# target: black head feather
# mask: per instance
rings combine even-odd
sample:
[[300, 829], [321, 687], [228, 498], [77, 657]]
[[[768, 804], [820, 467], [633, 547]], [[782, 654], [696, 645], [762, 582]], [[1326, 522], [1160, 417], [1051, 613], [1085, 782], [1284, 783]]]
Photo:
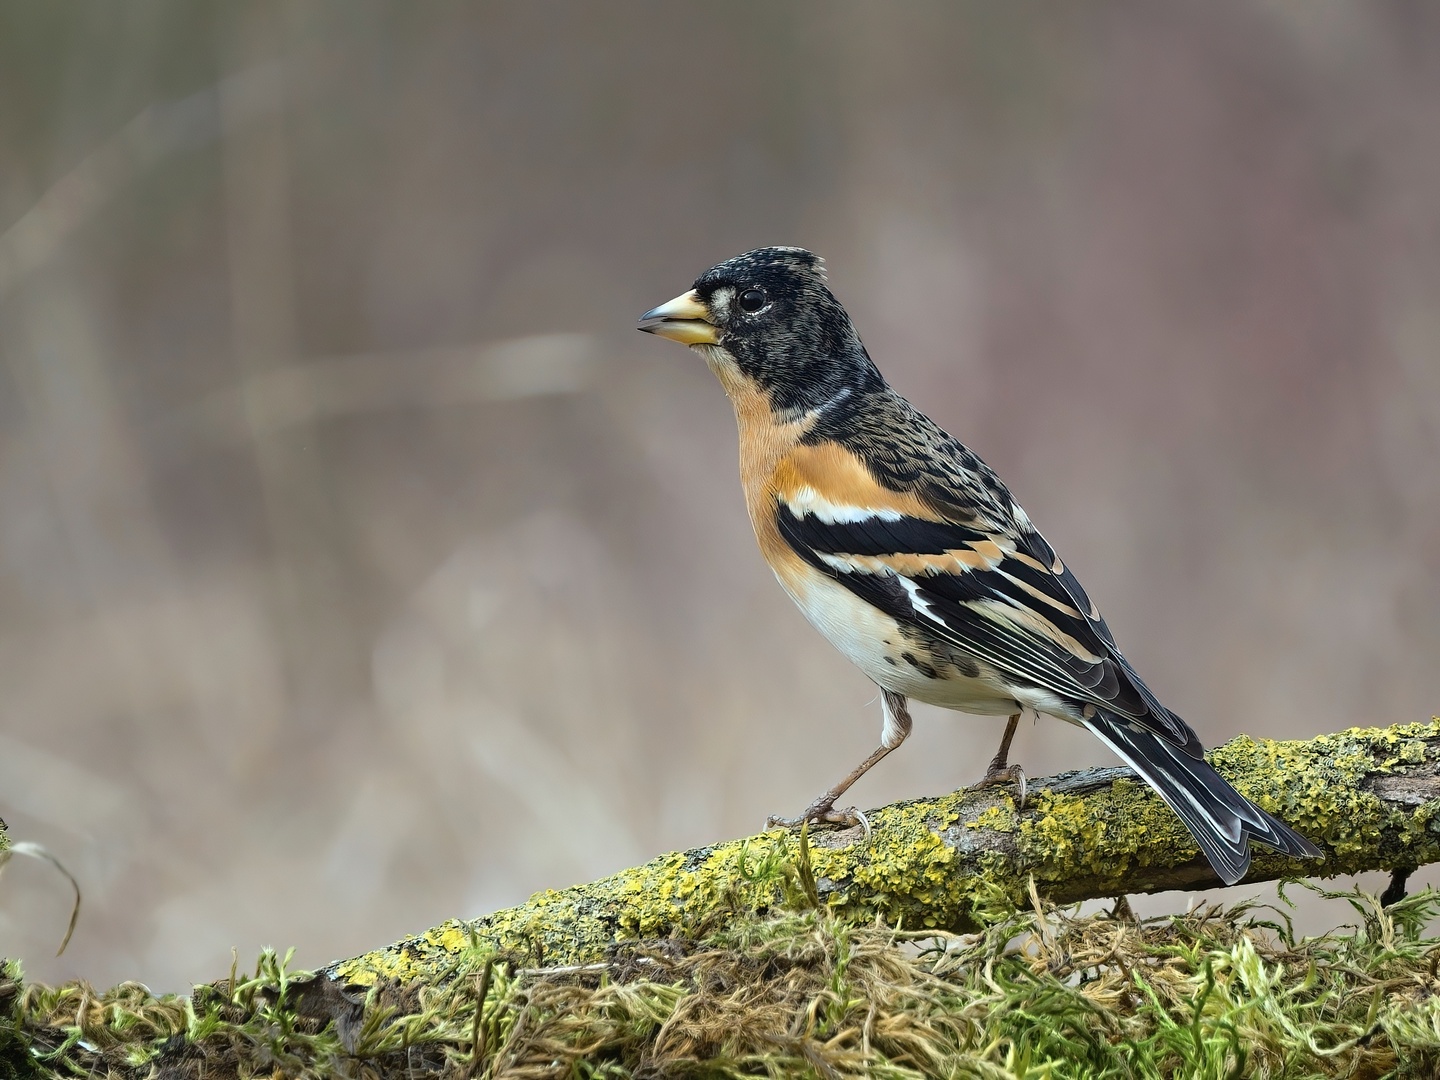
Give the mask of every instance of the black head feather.
[[807, 250], [793, 247], [767, 247], [748, 252], [718, 264], [697, 279], [693, 287], [722, 333], [720, 345], [734, 357], [741, 370], [768, 391], [777, 410], [806, 410], [828, 402], [847, 388], [858, 393], [885, 385], [855, 331], [848, 314], [827, 287], [822, 259]]

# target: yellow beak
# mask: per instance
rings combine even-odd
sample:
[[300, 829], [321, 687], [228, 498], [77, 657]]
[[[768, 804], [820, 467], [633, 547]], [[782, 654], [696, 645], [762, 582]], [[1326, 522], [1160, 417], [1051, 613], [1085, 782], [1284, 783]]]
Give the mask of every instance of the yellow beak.
[[720, 337], [719, 329], [710, 321], [710, 311], [692, 289], [667, 303], [646, 312], [641, 316], [639, 330], [674, 340], [688, 345], [699, 344], [718, 344]]

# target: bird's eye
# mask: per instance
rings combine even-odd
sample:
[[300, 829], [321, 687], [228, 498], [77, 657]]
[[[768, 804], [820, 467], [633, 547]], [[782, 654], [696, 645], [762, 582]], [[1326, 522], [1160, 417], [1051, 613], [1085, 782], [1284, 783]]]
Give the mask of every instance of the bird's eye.
[[756, 288], [750, 288], [742, 292], [738, 298], [738, 305], [741, 310], [747, 313], [753, 313], [762, 309], [767, 304], [767, 296], [763, 290]]

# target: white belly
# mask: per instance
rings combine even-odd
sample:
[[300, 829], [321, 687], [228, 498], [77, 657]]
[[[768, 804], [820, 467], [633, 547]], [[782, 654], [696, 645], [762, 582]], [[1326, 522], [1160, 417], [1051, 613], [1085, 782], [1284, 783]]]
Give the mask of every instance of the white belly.
[[777, 573], [777, 578], [812, 625], [874, 682], [887, 689], [925, 703], [978, 715], [1010, 715], [1020, 708], [1014, 697], [985, 677], [968, 678], [951, 668], [939, 677], [929, 677], [922, 666], [926, 657], [917, 657], [918, 663], [906, 658], [915, 655], [915, 649], [908, 645], [897, 622], [830, 578], [812, 571], [801, 580], [790, 582]]

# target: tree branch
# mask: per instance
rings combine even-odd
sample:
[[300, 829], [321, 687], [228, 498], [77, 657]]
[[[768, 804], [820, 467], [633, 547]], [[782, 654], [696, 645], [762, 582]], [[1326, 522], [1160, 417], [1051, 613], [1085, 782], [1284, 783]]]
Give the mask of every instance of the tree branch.
[[[1096, 768], [1033, 781], [1028, 805], [1017, 811], [1011, 789], [993, 788], [894, 804], [872, 813], [870, 838], [859, 828], [815, 831], [804, 853], [797, 833], [780, 831], [664, 856], [593, 883], [537, 893], [524, 904], [467, 922], [453, 920], [381, 950], [334, 964], [325, 973], [346, 984], [422, 980], [470, 946], [515, 954], [525, 967], [600, 961], [615, 941], [714, 931], [734, 913], [764, 911], [807, 896], [849, 919], [962, 932], [978, 928], [986, 910], [1025, 903], [1031, 877], [1040, 895], [1059, 903], [1161, 890], [1219, 887], [1220, 883], [1175, 815], [1127, 768]], [[1430, 723], [1352, 730], [1303, 741], [1281, 742], [1240, 737], [1209, 754], [1210, 762], [1241, 792], [1319, 844], [1327, 852], [1324, 861], [1286, 861], [1259, 848], [1246, 882], [1402, 868], [1440, 861], [1440, 730], [1439, 717]]]

